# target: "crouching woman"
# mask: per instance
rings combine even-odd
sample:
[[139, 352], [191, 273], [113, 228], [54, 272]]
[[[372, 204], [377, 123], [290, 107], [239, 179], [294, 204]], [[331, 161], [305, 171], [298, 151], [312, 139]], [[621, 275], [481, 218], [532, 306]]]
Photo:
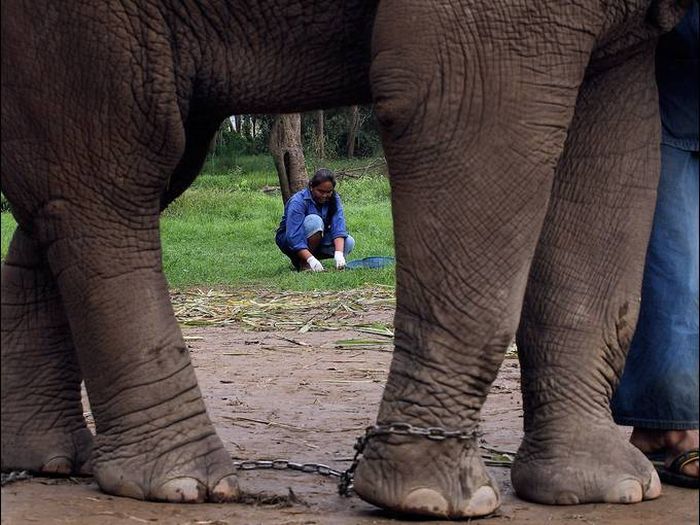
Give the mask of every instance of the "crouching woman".
[[344, 269], [346, 262], [345, 257], [354, 249], [355, 240], [348, 234], [340, 196], [335, 191], [336, 181], [333, 172], [321, 167], [309, 181], [308, 187], [294, 194], [286, 203], [282, 219], [276, 233], [276, 243], [280, 250], [287, 255], [297, 270], [323, 271], [324, 267], [319, 260], [333, 258], [337, 269]]

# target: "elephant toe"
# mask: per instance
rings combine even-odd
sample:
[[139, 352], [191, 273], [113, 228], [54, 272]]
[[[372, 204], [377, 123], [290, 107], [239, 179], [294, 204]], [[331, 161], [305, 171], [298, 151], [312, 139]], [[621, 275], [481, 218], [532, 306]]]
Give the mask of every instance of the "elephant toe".
[[164, 483], [152, 492], [151, 497], [156, 500], [171, 502], [198, 503], [206, 501], [207, 489], [205, 485], [198, 480], [190, 477], [183, 477], [170, 480]]
[[637, 503], [647, 499], [654, 499], [660, 495], [661, 491], [661, 484], [657, 473], [653, 471], [645, 487], [636, 479], [625, 478], [621, 480], [613, 485], [606, 493], [603, 500], [608, 503]]
[[[404, 442], [397, 446], [388, 441], [374, 440], [369, 445], [355, 472], [354, 489], [358, 496], [366, 501], [384, 509], [409, 515], [456, 519], [485, 516], [494, 512], [501, 502], [498, 492], [486, 471], [476, 448], [471, 443], [422, 441]], [[407, 461], [407, 457], [414, 459]]]
[[236, 477], [232, 475], [228, 475], [220, 480], [211, 491], [211, 500], [215, 502], [224, 502], [236, 500], [240, 495], [240, 491], [238, 481]]
[[605, 494], [603, 500], [608, 503], [636, 503], [642, 501], [643, 497], [643, 489], [641, 484], [637, 480], [631, 479], [623, 479], [612, 486]]
[[[511, 470], [511, 479], [515, 490], [519, 497], [537, 503], [570, 505], [588, 503], [631, 504], [658, 497], [661, 492], [661, 484], [658, 475], [646, 457], [626, 440], [616, 427], [590, 424], [587, 432], [580, 432], [571, 436], [567, 446], [552, 446], [554, 440], [536, 439], [526, 434]], [[578, 450], [578, 455], [572, 456], [570, 449]]]
[[73, 470], [73, 462], [70, 457], [62, 456], [56, 456], [49, 460], [39, 469], [42, 474], [57, 475], [62, 475], [69, 476]]
[[401, 507], [404, 512], [415, 514], [426, 514], [436, 516], [443, 516], [447, 517], [449, 513], [449, 503], [440, 493], [434, 490], [425, 488], [420, 488], [409, 493], [403, 500]]
[[660, 479], [658, 474], [655, 469], [651, 474], [650, 478], [645, 488], [644, 495], [644, 500], [657, 499], [661, 494], [662, 488]]
[[486, 485], [479, 488], [472, 496], [467, 506], [461, 515], [465, 517], [467, 516], [472, 517], [485, 516], [494, 512], [498, 507], [500, 503], [500, 499], [496, 490], [492, 486]]

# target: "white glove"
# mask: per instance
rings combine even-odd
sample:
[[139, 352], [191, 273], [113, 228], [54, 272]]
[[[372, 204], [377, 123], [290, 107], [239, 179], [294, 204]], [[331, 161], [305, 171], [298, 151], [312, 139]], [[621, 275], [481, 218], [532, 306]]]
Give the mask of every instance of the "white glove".
[[336, 268], [337, 269], [341, 270], [345, 268], [346, 262], [344, 255], [342, 251], [335, 251], [334, 253], [334, 257]]
[[314, 256], [310, 256], [306, 261], [312, 271], [317, 272], [325, 271], [324, 270], [324, 268], [320, 262]]

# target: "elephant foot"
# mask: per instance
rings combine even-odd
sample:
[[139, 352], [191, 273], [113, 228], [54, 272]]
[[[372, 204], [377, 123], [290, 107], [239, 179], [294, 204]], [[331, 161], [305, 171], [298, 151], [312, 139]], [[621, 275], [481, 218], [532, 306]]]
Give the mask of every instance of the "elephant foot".
[[94, 477], [103, 491], [113, 495], [153, 501], [192, 503], [236, 501], [241, 496], [233, 462], [213, 430], [205, 436], [187, 437], [171, 431], [145, 437], [141, 440], [115, 448], [99, 435], [93, 462]]
[[71, 432], [49, 431], [39, 433], [25, 434], [18, 434], [3, 430], [2, 441], [2, 471], [25, 470], [36, 474], [67, 476], [87, 476], [91, 474], [90, 454], [93, 448], [93, 436], [87, 428], [82, 428]]
[[454, 519], [485, 516], [495, 511], [501, 502], [498, 489], [487, 473], [476, 445], [472, 442], [453, 440], [434, 441], [421, 437], [393, 436], [376, 436], [369, 441], [355, 472], [354, 490], [363, 500], [384, 509], [405, 514]]
[[[565, 432], [560, 432], [558, 438], [535, 431], [526, 434], [511, 471], [512, 482], [518, 497], [542, 504], [575, 504], [605, 502], [610, 503], [635, 503], [644, 500], [657, 498], [661, 492], [660, 480], [654, 468], [644, 455], [624, 438], [618, 428], [612, 423], [604, 426], [578, 421]], [[576, 436], [564, 443], [562, 436]]]

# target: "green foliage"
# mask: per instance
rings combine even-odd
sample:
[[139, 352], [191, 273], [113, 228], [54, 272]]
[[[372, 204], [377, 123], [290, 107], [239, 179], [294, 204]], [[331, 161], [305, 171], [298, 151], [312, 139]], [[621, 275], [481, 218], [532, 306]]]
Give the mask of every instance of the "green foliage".
[[9, 202], [4, 195], [4, 194], [0, 192], [0, 212], [8, 212], [10, 211], [10, 207]]
[[2, 260], [4, 260], [7, 253], [12, 236], [16, 228], [16, 223], [12, 215], [8, 212], [3, 211], [0, 215], [1, 219], [0, 227], [1, 239]]
[[[164, 212], [161, 221], [164, 271], [172, 287], [257, 285], [288, 290], [306, 290], [347, 289], [370, 284], [394, 285], [394, 268], [335, 271], [331, 260], [322, 262], [328, 271], [318, 274], [293, 271], [288, 259], [275, 245], [274, 236], [284, 208], [279, 193], [267, 193], [260, 191], [263, 186], [277, 184], [277, 177], [270, 156], [243, 156], [238, 157], [228, 171], [214, 172], [211, 163], [192, 186]], [[357, 244], [348, 259], [394, 254], [388, 180], [378, 171], [360, 179], [341, 179], [336, 187], [343, 199], [348, 227]], [[2, 258], [6, 255], [15, 223], [10, 213], [2, 213]], [[336, 170], [368, 165], [369, 160], [342, 160], [322, 164]], [[318, 166], [309, 164], [309, 173]]]
[[[242, 115], [242, 129], [240, 133], [233, 130], [227, 119], [222, 123], [210, 153], [207, 158], [208, 172], [213, 174], [227, 171], [236, 165], [236, 158], [267, 154], [269, 138], [274, 115]], [[324, 130], [326, 157], [330, 159], [346, 158], [348, 129], [350, 124], [351, 111], [346, 107], [324, 111]], [[355, 144], [355, 158], [365, 158], [381, 155], [381, 141], [372, 106], [359, 106], [359, 119], [360, 125], [357, 132]], [[315, 129], [315, 112], [302, 113], [302, 140], [305, 156], [314, 157]], [[253, 134], [253, 122], [256, 127]]]
[[[240, 176], [204, 174], [198, 178], [193, 186], [166, 210], [161, 221], [164, 271], [173, 287], [184, 287], [198, 285], [231, 285], [256, 284], [290, 290], [345, 289], [370, 284], [394, 285], [394, 267], [375, 270], [360, 269], [340, 272], [333, 270], [332, 261], [322, 261], [329, 271], [319, 274], [293, 272], [289, 260], [276, 247], [274, 237], [283, 209], [280, 193], [264, 194], [260, 188], [276, 180], [276, 173], [262, 171], [244, 172]], [[344, 202], [348, 227], [357, 242], [355, 251], [350, 254], [349, 259], [378, 255], [393, 255], [393, 234], [390, 209], [388, 180], [381, 174], [374, 174], [360, 179], [339, 180], [337, 188]], [[333, 169], [346, 169], [360, 162], [326, 163]], [[263, 159], [241, 157], [252, 167]]]
[[[324, 132], [326, 139], [326, 156], [330, 158], [346, 158], [347, 144], [348, 130], [350, 123], [350, 112], [348, 107], [325, 110]], [[356, 135], [355, 158], [365, 158], [382, 154], [381, 140], [372, 106], [359, 106], [360, 126]], [[314, 113], [305, 113], [302, 120], [302, 140], [306, 155], [313, 155], [314, 133]]]

